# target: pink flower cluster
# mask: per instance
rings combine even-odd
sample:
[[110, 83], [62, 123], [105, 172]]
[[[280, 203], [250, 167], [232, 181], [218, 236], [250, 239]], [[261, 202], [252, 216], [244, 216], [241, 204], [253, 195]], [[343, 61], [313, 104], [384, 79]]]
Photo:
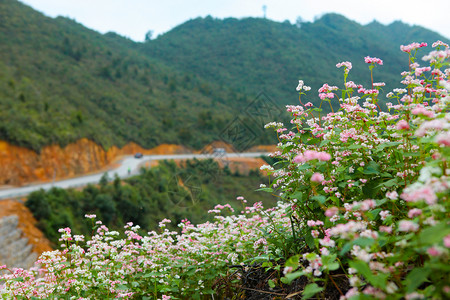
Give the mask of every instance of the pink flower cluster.
[[348, 61], [344, 61], [346, 62], [343, 62], [336, 64], [336, 67], [339, 68], [344, 67], [345, 69], [345, 74], [348, 74], [349, 72], [352, 68], [352, 63]]
[[400, 50], [407, 53], [411, 53], [411, 51], [418, 49], [422, 47], [426, 47], [427, 45], [427, 43], [421, 42], [423, 43], [419, 43], [415, 42], [408, 45], [402, 45], [400, 46]]
[[303, 163], [309, 161], [316, 160], [316, 159], [320, 161], [327, 161], [331, 159], [331, 155], [329, 153], [325, 152], [320, 152], [312, 150], [307, 150], [302, 154], [300, 154], [295, 157], [294, 156], [293, 162], [296, 163]]
[[323, 174], [316, 172], [311, 176], [311, 180], [312, 182], [316, 182], [320, 183], [324, 181], [324, 177]]
[[383, 64], [383, 60], [380, 59], [375, 57], [366, 56], [364, 59], [365, 61], [365, 63], [372, 64], [384, 65]]

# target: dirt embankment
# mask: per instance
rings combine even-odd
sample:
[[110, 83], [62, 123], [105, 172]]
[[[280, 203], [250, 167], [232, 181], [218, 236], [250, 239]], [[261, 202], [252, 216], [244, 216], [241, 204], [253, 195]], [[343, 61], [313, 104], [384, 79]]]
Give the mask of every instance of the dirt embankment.
[[11, 185], [15, 186], [35, 182], [42, 182], [66, 178], [101, 170], [110, 165], [122, 155], [129, 155], [138, 152], [145, 154], [166, 154], [187, 153], [191, 152], [188, 148], [177, 145], [161, 145], [152, 149], [145, 149], [134, 143], [130, 143], [121, 148], [113, 146], [106, 151], [100, 146], [90, 140], [83, 138], [76, 142], [68, 145], [63, 148], [57, 145], [46, 146], [38, 153], [32, 150], [22, 147], [15, 146], [0, 140], [0, 186], [5, 185]]
[[[112, 167], [117, 160], [124, 155], [129, 155], [140, 152], [146, 155], [159, 154], [175, 154], [192, 153], [193, 151], [183, 146], [164, 144], [151, 149], [145, 149], [134, 143], [130, 143], [122, 148], [112, 147], [106, 152], [102, 147], [87, 139], [82, 139], [63, 148], [56, 145], [44, 147], [40, 153], [21, 147], [14, 146], [0, 140], [0, 185], [21, 185], [38, 181], [42, 182], [61, 179], [97, 171]], [[33, 252], [40, 253], [51, 250], [50, 243], [45, 237], [40, 230], [35, 227], [36, 221], [29, 210], [20, 201], [2, 200], [0, 204], [0, 217], [12, 215], [17, 215], [19, 219], [19, 227], [28, 239], [30, 244], [34, 245]], [[242, 174], [247, 174], [250, 170], [259, 168], [265, 162], [260, 158], [231, 158], [224, 160], [218, 160], [221, 166], [228, 165], [232, 172], [238, 171]], [[221, 142], [214, 142], [196, 153], [212, 153], [215, 148], [223, 148], [228, 152], [234, 152], [232, 147]], [[248, 152], [267, 152], [274, 151], [274, 146], [257, 146], [248, 150]]]
[[[131, 155], [138, 152], [148, 155], [156, 154], [210, 153], [213, 153], [215, 148], [223, 148], [228, 152], [234, 152], [234, 149], [229, 145], [222, 142], [214, 142], [198, 151], [194, 151], [184, 146], [169, 144], [163, 144], [151, 149], [145, 149], [134, 143], [130, 143], [121, 148], [114, 146], [106, 151], [99, 145], [85, 138], [83, 138], [74, 143], [70, 144], [63, 148], [58, 145], [50, 145], [43, 148], [40, 153], [34, 151], [23, 147], [15, 146], [0, 140], [0, 186], [17, 186], [37, 182], [43, 182], [67, 178], [98, 171], [112, 167], [119, 158], [124, 155]], [[248, 152], [269, 152], [274, 151], [275, 146], [255, 146], [248, 150]]]
[[34, 246], [32, 251], [39, 255], [46, 251], [50, 251], [53, 250], [50, 245], [50, 243], [40, 230], [35, 226], [37, 222], [30, 211], [21, 203], [17, 201], [9, 200], [2, 200], [0, 203], [0, 219], [3, 217], [13, 215], [17, 215], [19, 220], [18, 225], [25, 237], [28, 238], [28, 242]]

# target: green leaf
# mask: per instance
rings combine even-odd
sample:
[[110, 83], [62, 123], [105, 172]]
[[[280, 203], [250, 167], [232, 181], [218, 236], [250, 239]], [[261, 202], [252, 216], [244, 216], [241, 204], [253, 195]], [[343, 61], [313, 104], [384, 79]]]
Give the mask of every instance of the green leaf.
[[363, 170], [363, 174], [369, 175], [372, 174], [379, 174], [380, 172], [380, 166], [374, 161], [370, 161], [365, 167]]
[[296, 192], [289, 196], [292, 199], [296, 199], [301, 202], [302, 200], [303, 194], [304, 193], [300, 191], [296, 191]]
[[284, 283], [289, 285], [294, 280], [304, 275], [304, 272], [302, 271], [298, 271], [290, 273], [289, 273], [284, 276], [286, 277], [282, 277], [281, 280]]
[[403, 143], [401, 142], [387, 142], [389, 143], [384, 143], [380, 145], [375, 148], [377, 150], [382, 150], [387, 147], [391, 147], [400, 145], [401, 144]]
[[261, 191], [270, 192], [270, 193], [274, 191], [272, 190], [274, 189], [270, 188], [265, 187], [267, 188], [262, 188], [255, 190], [257, 191]]
[[304, 299], [308, 299], [310, 298], [319, 292], [323, 291], [324, 289], [323, 287], [319, 287], [316, 283], [311, 283], [306, 286], [302, 294], [303, 295], [302, 300]]
[[12, 278], [10, 279], [14, 281], [23, 282], [24, 281], [23, 277], [14, 277], [16, 278]]
[[319, 148], [320, 148], [326, 145], [331, 141], [329, 140], [324, 140], [320, 143]]
[[318, 195], [311, 197], [311, 201], [312, 200], [316, 201], [322, 204], [324, 204], [326, 202], [327, 198], [323, 195]]
[[358, 273], [364, 276], [367, 281], [371, 284], [376, 287], [384, 288], [386, 286], [386, 282], [389, 275], [390, 274], [379, 273], [376, 275], [372, 274], [372, 272], [369, 267], [368, 264], [363, 261], [357, 260], [359, 261], [350, 261], [350, 266], [358, 271]]
[[128, 290], [128, 286], [124, 284], [120, 284], [114, 288], [117, 290]]
[[328, 268], [331, 272], [332, 271], [339, 269], [339, 267], [340, 267], [338, 262], [334, 262], [330, 264], [329, 263]]
[[358, 245], [362, 247], [371, 246], [376, 241], [373, 239], [364, 237], [360, 237], [355, 240], [347, 242], [342, 248], [340, 252], [340, 256], [341, 256], [348, 252], [353, 246], [354, 245]]
[[311, 167], [311, 165], [307, 163], [306, 163], [299, 165], [297, 169], [300, 171], [310, 169]]
[[424, 282], [428, 279], [427, 278], [432, 271], [432, 269], [430, 268], [415, 268], [407, 275], [404, 281], [404, 283], [407, 289], [408, 293], [415, 291], [417, 287], [418, 287]]
[[314, 249], [315, 245], [314, 244], [314, 239], [311, 234], [310, 232], [307, 232], [305, 236], [305, 240], [309, 248]]
[[368, 210], [368, 214], [371, 220], [375, 220], [377, 217], [379, 213], [382, 209], [380, 208], [376, 209], [373, 210], [369, 211]]
[[291, 257], [286, 261], [286, 267], [291, 267], [295, 270], [297, 269], [299, 265], [299, 261], [300, 255], [296, 255]]
[[404, 156], [413, 157], [419, 157], [421, 154], [418, 152], [404, 152], [403, 154]]
[[353, 144], [349, 146], [346, 148], [351, 150], [363, 148], [363, 146], [358, 144]]
[[447, 225], [445, 220], [433, 226], [429, 227], [425, 229], [419, 234], [418, 241], [419, 241], [421, 245], [428, 245], [440, 242], [446, 235], [450, 234], [450, 226]]
[[365, 262], [358, 260], [356, 261], [350, 261], [349, 264], [350, 266], [358, 271], [358, 273], [362, 275], [367, 279], [371, 278], [373, 276], [369, 267]]
[[272, 282], [274, 281], [270, 279], [268, 282], [268, 284], [270, 288], [274, 288], [276, 286], [274, 282]]
[[399, 185], [398, 184], [398, 179], [396, 178], [389, 180], [378, 185], [377, 188], [381, 187], [385, 187], [389, 188], [395, 186]]

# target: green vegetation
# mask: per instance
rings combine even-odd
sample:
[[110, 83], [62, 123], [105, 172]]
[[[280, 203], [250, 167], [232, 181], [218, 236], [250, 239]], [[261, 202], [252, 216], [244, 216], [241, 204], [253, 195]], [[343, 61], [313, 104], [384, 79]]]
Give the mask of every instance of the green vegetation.
[[218, 138], [221, 131], [232, 119], [240, 107], [251, 100], [227, 87], [208, 82], [195, 75], [182, 73], [132, 49], [133, 42], [115, 34], [102, 35], [87, 29], [72, 20], [59, 17], [55, 19], [48, 18], [17, 1], [7, 0], [0, 3], [0, 139], [37, 150], [48, 144], [57, 143], [63, 146], [85, 136], [107, 148], [113, 145], [122, 146], [130, 140], [148, 148], [164, 143], [175, 143], [198, 148]]
[[[334, 66], [338, 61], [351, 60], [354, 66], [349, 80], [359, 78], [357, 83], [366, 84], [370, 79], [361, 58], [369, 53], [384, 60], [386, 64], [377, 74], [375, 81], [384, 78], [387, 84], [383, 92], [389, 92], [405, 61], [398, 48], [398, 43], [407, 43], [414, 39], [428, 42], [444, 38], [421, 27], [411, 27], [399, 22], [386, 26], [376, 23], [363, 26], [335, 14], [328, 14], [313, 23], [302, 23], [301, 26], [255, 18], [218, 20], [210, 17], [191, 20], [156, 38], [142, 43], [137, 43], [113, 33], [102, 35], [66, 18], [48, 18], [15, 0], [3, 0], [0, 4], [0, 139], [38, 151], [45, 145], [57, 143], [63, 146], [85, 136], [106, 148], [113, 145], [120, 146], [132, 141], [148, 148], [164, 143], [178, 143], [198, 149], [212, 141], [220, 139], [223, 132], [236, 116], [240, 116], [251, 130], [255, 131], [250, 141], [254, 144], [268, 144], [277, 141], [272, 137], [263, 133], [261, 123], [286, 119], [281, 114], [284, 105], [298, 103], [294, 90], [300, 78], [313, 89], [307, 100], [317, 104], [316, 92], [322, 82], [336, 84], [342, 76]], [[249, 106], [262, 90], [272, 99], [270, 103], [258, 104], [262, 110], [272, 106], [264, 120], [257, 120], [262, 114]]]
[[191, 72], [219, 84], [226, 85], [250, 95], [255, 95], [262, 90], [266, 90], [276, 103], [282, 105], [299, 103], [294, 91], [299, 79], [304, 80], [307, 85], [313, 88], [308, 100], [317, 106], [320, 101], [315, 92], [320, 88], [323, 82], [333, 85], [340, 83], [342, 78], [341, 72], [335, 67], [336, 63], [343, 61], [352, 61], [353, 67], [349, 80], [353, 80], [358, 84], [369, 86], [370, 78], [366, 71], [367, 67], [362, 58], [369, 55], [382, 58], [386, 64], [376, 74], [375, 81], [383, 79], [386, 83], [385, 94], [398, 86], [397, 77], [403, 70], [403, 66], [407, 62], [399, 49], [399, 44], [408, 44], [413, 41], [433, 42], [446, 39], [438, 34], [418, 26], [410, 26], [397, 21], [387, 26], [374, 22], [364, 26], [336, 14], [326, 14], [313, 23], [302, 23], [300, 27], [286, 22], [281, 23], [259, 18], [251, 18], [241, 19], [229, 18], [222, 20], [209, 17], [190, 20], [156, 39], [140, 45], [141, 50], [150, 57], [158, 58], [181, 70]]
[[[141, 170], [141, 175], [132, 177], [123, 181], [116, 177], [112, 182], [108, 183], [108, 179], [104, 176], [98, 185], [89, 185], [82, 190], [53, 188], [47, 192], [43, 190], [31, 193], [26, 202], [27, 206], [39, 222], [38, 226], [53, 243], [57, 246], [59, 237], [58, 228], [70, 227], [78, 234], [89, 236], [91, 225], [84, 216], [88, 214], [96, 214], [108, 228], [121, 229], [128, 222], [139, 224], [145, 231], [158, 229], [158, 222], [165, 218], [171, 219], [173, 225], [168, 227], [175, 230], [177, 224], [185, 218], [195, 224], [201, 223], [213, 219], [207, 212], [217, 204], [227, 203], [239, 196], [245, 194], [251, 202], [262, 201], [267, 207], [275, 204], [275, 197], [265, 193], [254, 192], [265, 179], [259, 175], [259, 171], [251, 171], [248, 176], [230, 172], [229, 168], [221, 169], [214, 160], [188, 160], [183, 166], [179, 167], [173, 162], [161, 162], [159, 166], [154, 168]], [[242, 205], [237, 201], [230, 203], [238, 212], [242, 210]]]

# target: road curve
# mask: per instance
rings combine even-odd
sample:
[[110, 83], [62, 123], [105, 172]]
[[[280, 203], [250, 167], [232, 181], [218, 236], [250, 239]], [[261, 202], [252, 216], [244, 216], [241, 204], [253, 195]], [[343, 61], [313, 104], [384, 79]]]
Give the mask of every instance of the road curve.
[[[166, 155], [145, 155], [141, 158], [137, 159], [132, 156], [126, 156], [120, 163], [119, 167], [111, 170], [90, 175], [81, 176], [74, 178], [46, 183], [30, 185], [21, 187], [4, 189], [0, 190], [0, 200], [5, 199], [23, 197], [33, 192], [41, 189], [48, 190], [53, 187], [66, 188], [70, 188], [84, 186], [90, 183], [98, 183], [102, 176], [107, 173], [109, 178], [114, 178], [115, 173], [121, 178], [126, 178], [135, 175], [139, 173], [139, 167], [142, 163], [155, 160], [193, 159], [202, 159], [215, 158], [224, 159], [236, 157], [260, 157], [268, 154], [269, 153], [255, 152], [250, 152], [248, 153], [228, 153], [220, 156], [213, 154], [188, 154]], [[129, 174], [128, 170], [132, 171]]]

